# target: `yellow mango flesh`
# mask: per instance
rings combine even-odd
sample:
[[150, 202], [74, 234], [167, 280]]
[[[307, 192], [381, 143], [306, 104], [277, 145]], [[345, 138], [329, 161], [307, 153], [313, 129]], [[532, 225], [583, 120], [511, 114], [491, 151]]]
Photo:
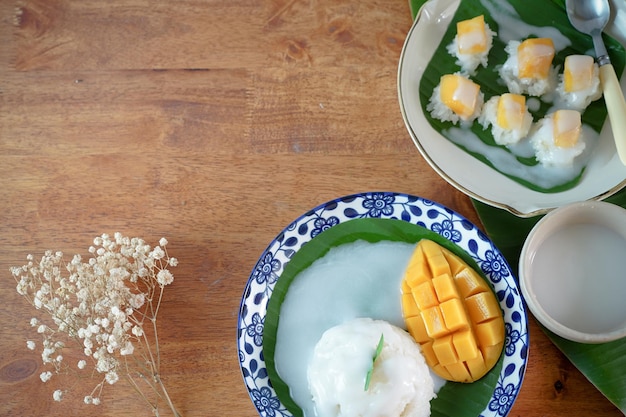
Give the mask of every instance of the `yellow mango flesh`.
[[440, 84], [440, 98], [443, 103], [456, 114], [463, 119], [467, 119], [474, 114], [478, 100], [480, 90], [480, 86], [472, 81], [458, 74], [446, 74], [441, 77]]
[[551, 65], [555, 54], [555, 50], [553, 42], [550, 38], [530, 38], [520, 43], [518, 47], [518, 64], [519, 78], [546, 79], [549, 74]]
[[564, 64], [564, 90], [567, 92], [572, 92], [584, 90], [592, 86], [594, 75], [594, 61], [593, 57], [586, 55], [570, 55], [566, 57]]
[[460, 258], [431, 240], [423, 239], [418, 243], [407, 268], [402, 283], [402, 310], [407, 330], [420, 346], [427, 363], [436, 374], [445, 379], [458, 382], [472, 382], [481, 378], [497, 363], [504, 345], [504, 321], [499, 304], [489, 286], [482, 277]]
[[459, 53], [464, 54], [475, 54], [483, 52], [487, 50], [487, 36], [484, 18], [485, 16], [481, 15], [467, 20], [461, 21], [457, 23], [457, 40]]
[[581, 114], [575, 110], [559, 110], [554, 113], [553, 120], [553, 130], [554, 144], [559, 147], [564, 148], [570, 148], [577, 144], [580, 136], [582, 127], [581, 118]]
[[521, 129], [523, 123], [526, 110], [526, 101], [525, 96], [517, 94], [505, 93], [498, 98], [497, 115], [497, 124], [504, 129], [514, 130], [515, 129]]

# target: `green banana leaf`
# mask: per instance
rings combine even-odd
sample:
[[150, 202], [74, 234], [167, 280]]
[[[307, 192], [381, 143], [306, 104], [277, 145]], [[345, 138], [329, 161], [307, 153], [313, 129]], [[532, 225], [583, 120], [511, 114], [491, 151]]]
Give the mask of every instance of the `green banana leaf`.
[[[593, 384], [615, 405], [626, 415], [626, 339], [621, 339], [613, 342], [595, 345], [584, 344], [568, 341], [543, 328], [543, 330], [551, 340], [582, 373]], [[519, 257], [524, 241], [532, 228], [542, 216], [538, 216], [531, 218], [520, 218], [504, 210], [492, 207], [478, 201], [472, 200], [474, 206], [487, 234], [505, 257], [513, 270], [517, 270]], [[626, 189], [604, 200], [626, 208]], [[545, 15], [543, 6], [548, 2], [541, 0], [523, 0], [528, 10], [535, 10], [540, 6], [542, 11], [541, 15]], [[426, 0], [409, 0], [412, 15], [414, 19]], [[562, 15], [557, 21], [566, 20], [564, 1], [560, 0], [552, 0]], [[537, 4], [535, 8], [531, 3]], [[619, 69], [618, 74], [623, 72]]]
[[[433, 128], [444, 136], [448, 135], [447, 131], [454, 125], [450, 122], [443, 122], [432, 117], [426, 108], [433, 91], [440, 81], [441, 75], [458, 72], [460, 68], [455, 62], [456, 58], [449, 54], [446, 48], [453, 40], [456, 35], [456, 22], [484, 14], [485, 20], [493, 31], [498, 32], [498, 23], [491, 17], [485, 4], [494, 0], [477, 1], [462, 0], [437, 49], [425, 69], [420, 83], [419, 92], [424, 115]], [[564, 11], [563, 1], [529, 0], [508, 0], [525, 23], [535, 26], [556, 26], [562, 34], [571, 41], [571, 45], [557, 52], [552, 65], [562, 68], [566, 56], [574, 54], [583, 54], [592, 49], [593, 44], [590, 36], [580, 33], [571, 26]], [[496, 36], [489, 54], [489, 64], [487, 68], [480, 67], [472, 78], [480, 85], [486, 101], [493, 96], [507, 92], [507, 88], [501, 81], [497, 68], [505, 62], [509, 55], [504, 51], [506, 44]], [[582, 122], [599, 133], [607, 116], [604, 100], [600, 99], [590, 104], [582, 115]], [[520, 177], [509, 174], [503, 174], [528, 188], [539, 192], [550, 193], [565, 191], [577, 185], [584, 171], [584, 166], [576, 177], [547, 188]], [[614, 39], [605, 36], [605, 42], [613, 64], [617, 72], [621, 74], [624, 68], [624, 48]], [[500, 148], [504, 151], [512, 154], [508, 147], [496, 145], [490, 129], [485, 129], [476, 120], [471, 127], [471, 131], [488, 146]], [[541, 119], [548, 113], [552, 103], [542, 101], [538, 110], [530, 110], [535, 120]], [[515, 159], [520, 166], [532, 166], [540, 164], [534, 157], [519, 157]], [[466, 149], [459, 145], [465, 151], [493, 168], [499, 169], [488, 160], [486, 155]], [[540, 7], [541, 13], [533, 12]]]
[[[371, 242], [378, 242], [383, 240], [408, 242], [412, 243], [424, 238], [430, 239], [447, 248], [459, 256], [485, 278], [480, 269], [469, 255], [458, 247], [438, 234], [427, 229], [405, 221], [387, 219], [367, 218], [352, 220], [332, 227], [303, 246], [291, 259], [278, 280], [268, 303], [264, 326], [263, 349], [268, 374], [278, 397], [283, 405], [296, 417], [302, 417], [303, 413], [290, 396], [289, 388], [281, 379], [276, 370], [274, 356], [280, 308], [291, 283], [298, 274], [334, 247], [361, 239]], [[499, 361], [486, 376], [474, 383], [468, 384], [448, 382], [438, 393], [437, 398], [431, 401], [431, 417], [476, 417], [484, 410], [494, 391], [502, 368], [503, 356]]]

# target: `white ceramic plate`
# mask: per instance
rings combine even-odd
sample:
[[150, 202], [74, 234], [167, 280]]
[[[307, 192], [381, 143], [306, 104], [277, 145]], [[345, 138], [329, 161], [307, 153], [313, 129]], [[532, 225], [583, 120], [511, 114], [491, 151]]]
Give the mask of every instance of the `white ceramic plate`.
[[[305, 213], [280, 232], [261, 255], [250, 276], [242, 296], [238, 320], [238, 344], [240, 365], [244, 382], [252, 401], [260, 416], [289, 417], [293, 415], [280, 400], [270, 380], [263, 348], [267, 307], [276, 285], [289, 262], [303, 246], [328, 229], [354, 220], [371, 218], [382, 219], [393, 219], [414, 224], [436, 233], [455, 244], [473, 258], [493, 286], [504, 314], [506, 337], [502, 366], [490, 396], [471, 400], [483, 402], [485, 409], [479, 414], [483, 417], [502, 417], [508, 414], [521, 388], [526, 367], [529, 343], [527, 312], [511, 269], [502, 255], [486, 235], [465, 218], [448, 208], [416, 196], [387, 192], [374, 192], [345, 196], [322, 204]], [[464, 402], [455, 397], [451, 400], [441, 393], [437, 401], [450, 401], [453, 407], [464, 407]]]
[[[501, 174], [456, 146], [433, 129], [423, 114], [419, 94], [419, 86], [422, 75], [441, 40], [461, 0], [430, 0], [422, 8], [406, 39], [399, 63], [398, 78], [398, 91], [400, 105], [405, 124], [414, 142], [422, 155], [435, 171], [452, 185], [469, 196], [492, 206], [505, 209], [518, 216], [528, 217], [540, 214], [569, 203], [593, 199], [601, 200], [620, 190], [626, 183], [626, 169], [617, 155], [610, 126], [607, 120], [604, 126], [598, 143], [580, 183], [570, 190], [557, 193], [543, 193], [531, 190]], [[606, 30], [622, 44], [626, 44], [626, 4], [613, 1], [613, 17]], [[626, 83], [622, 77], [622, 89], [626, 90]]]

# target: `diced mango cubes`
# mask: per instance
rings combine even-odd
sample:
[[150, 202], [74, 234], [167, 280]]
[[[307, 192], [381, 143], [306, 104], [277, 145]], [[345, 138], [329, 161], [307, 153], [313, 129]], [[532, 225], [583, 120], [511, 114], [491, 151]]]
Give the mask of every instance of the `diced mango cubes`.
[[411, 292], [413, 296], [415, 302], [420, 311], [423, 311], [438, 304], [438, 300], [433, 286], [431, 281], [426, 281], [412, 288]]
[[440, 99], [445, 105], [462, 119], [467, 120], [474, 114], [479, 101], [480, 91], [480, 86], [464, 76], [457, 74], [446, 74], [441, 77], [440, 82]]
[[500, 96], [498, 103], [496, 112], [497, 124], [504, 129], [513, 130], [518, 130], [522, 128], [526, 111], [526, 101], [525, 96], [517, 94], [505, 93]]
[[520, 43], [517, 50], [519, 78], [542, 79], [548, 78], [552, 62], [555, 55], [555, 48], [552, 39], [548, 38], [529, 38]]
[[432, 340], [428, 334], [425, 326], [424, 321], [419, 314], [415, 316], [411, 316], [406, 319], [406, 326], [411, 329], [411, 334], [416, 341], [421, 344], [428, 342]]
[[437, 299], [441, 302], [459, 298], [458, 290], [455, 284], [451, 275], [447, 273], [437, 276], [432, 279], [432, 284], [436, 294]]
[[426, 330], [428, 336], [434, 340], [442, 336], [446, 335], [450, 333], [449, 329], [446, 327], [441, 309], [436, 306], [430, 308], [426, 310], [421, 311], [421, 317], [424, 322]]
[[594, 78], [594, 58], [587, 55], [570, 55], [565, 58], [563, 78], [564, 84], [564, 90], [567, 92], [572, 92], [585, 90], [592, 87]]
[[457, 332], [453, 334], [453, 342], [454, 348], [458, 355], [460, 361], [467, 361], [476, 358], [479, 352], [476, 340], [470, 329], [461, 332]]
[[577, 144], [580, 136], [582, 127], [581, 118], [581, 114], [575, 110], [558, 110], [554, 113], [553, 120], [553, 130], [554, 144], [559, 147], [564, 148], [571, 148]]
[[468, 318], [461, 300], [458, 298], [454, 298], [440, 303], [439, 307], [441, 310], [445, 326], [450, 332], [454, 332], [457, 330], [467, 329], [469, 326]]
[[500, 308], [496, 300], [490, 292], [481, 292], [465, 299], [465, 304], [473, 323], [481, 323], [498, 317], [502, 314]]
[[486, 281], [459, 257], [431, 240], [423, 239], [418, 244], [406, 270], [402, 285], [402, 309], [407, 329], [420, 346], [427, 363], [436, 374], [445, 379], [460, 382], [473, 382], [483, 377], [497, 362], [501, 354], [505, 340], [503, 315], [498, 302]]
[[459, 53], [464, 54], [478, 54], [486, 51], [488, 46], [488, 38], [483, 14], [467, 20], [457, 22], [457, 41]]
[[444, 366], [450, 365], [458, 362], [458, 358], [454, 346], [452, 342], [452, 335], [447, 335], [435, 340], [432, 346], [434, 352], [439, 363]]

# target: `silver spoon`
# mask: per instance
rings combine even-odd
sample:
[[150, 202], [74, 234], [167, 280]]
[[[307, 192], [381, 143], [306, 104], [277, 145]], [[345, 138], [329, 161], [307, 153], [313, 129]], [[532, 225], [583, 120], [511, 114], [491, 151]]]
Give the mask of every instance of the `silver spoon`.
[[610, 17], [610, 8], [608, 0], [566, 0], [566, 11], [572, 26], [582, 33], [589, 34], [592, 38], [596, 55], [597, 62], [600, 68], [600, 78], [606, 105], [618, 154], [623, 164], [626, 165], [626, 105], [619, 81], [606, 50], [601, 34]]

